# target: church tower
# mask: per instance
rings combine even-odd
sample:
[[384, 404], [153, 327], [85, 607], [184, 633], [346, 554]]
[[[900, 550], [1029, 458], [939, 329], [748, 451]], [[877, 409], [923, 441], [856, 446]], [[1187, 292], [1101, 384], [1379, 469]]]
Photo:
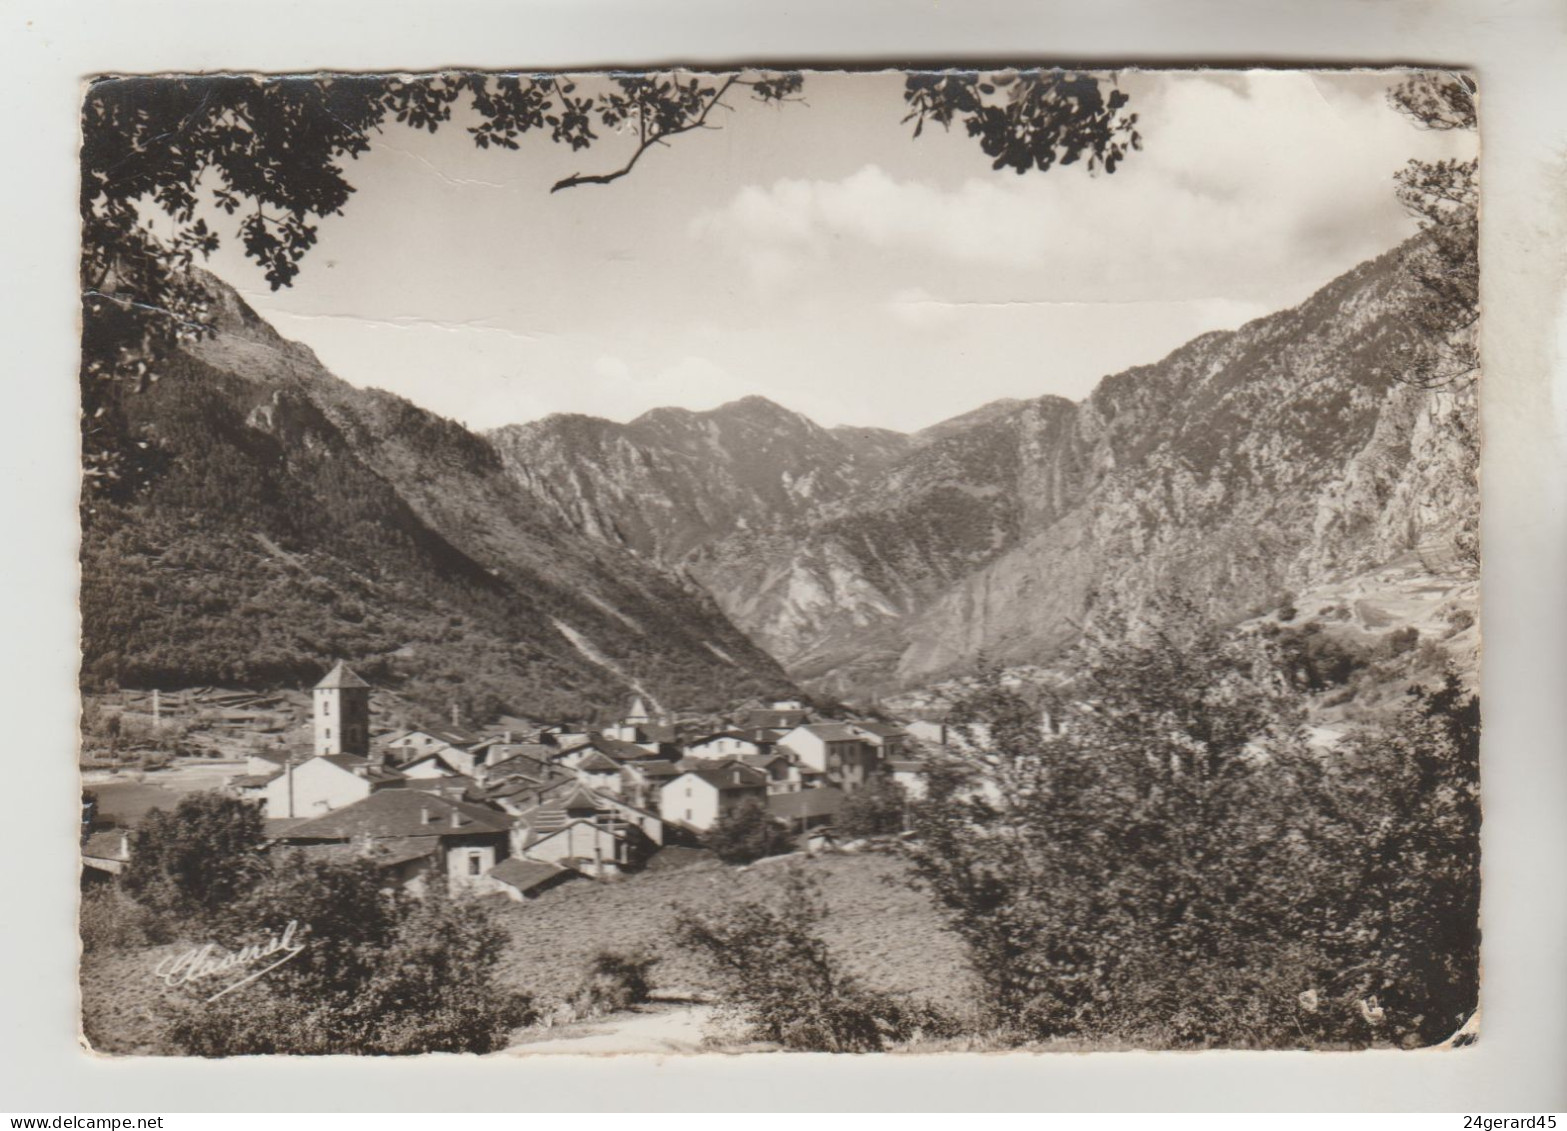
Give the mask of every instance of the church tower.
[[316, 686], [313, 692], [315, 755], [346, 754], [369, 756], [369, 709], [370, 685], [340, 662]]

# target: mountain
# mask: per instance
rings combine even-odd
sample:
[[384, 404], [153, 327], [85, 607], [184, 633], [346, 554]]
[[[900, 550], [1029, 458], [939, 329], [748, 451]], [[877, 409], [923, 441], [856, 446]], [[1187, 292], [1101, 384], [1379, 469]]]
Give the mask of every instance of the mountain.
[[1415, 555], [1425, 568], [1463, 575], [1476, 527], [1474, 390], [1419, 390], [1393, 380], [1409, 342], [1410, 313], [1425, 299], [1411, 271], [1412, 243], [1353, 269], [1298, 306], [1227, 332], [1205, 334], [1157, 363], [1107, 377], [1081, 404], [1054, 397], [995, 402], [911, 436], [820, 427], [755, 397], [706, 414], [665, 410], [623, 426], [593, 421], [594, 447], [579, 447], [561, 417], [508, 431], [499, 446], [513, 476], [548, 495], [562, 520], [680, 570], [707, 590], [731, 619], [805, 684], [837, 694], [877, 696], [968, 669], [979, 656], [1030, 664], [1058, 654], [1097, 610], [1136, 610], [1162, 591], [1182, 590], [1216, 618], [1236, 620], [1302, 592]]
[[1393, 621], [1429, 634], [1463, 619], [1443, 602], [1472, 592], [1477, 511], [1474, 383], [1428, 391], [1396, 382], [1423, 294], [1411, 268], [1416, 242], [1352, 269], [1295, 308], [1196, 339], [1156, 363], [1109, 376], [1079, 404], [1054, 396], [994, 402], [912, 435], [868, 427], [827, 428], [759, 396], [704, 412], [659, 408], [625, 424], [565, 414], [477, 435], [397, 397], [339, 382], [304, 347], [284, 341], [223, 285], [212, 283], [225, 320], [217, 338], [188, 346], [148, 391], [123, 397], [125, 427], [151, 433], [166, 469], [139, 495], [94, 508], [83, 538], [84, 680], [127, 685], [307, 682], [333, 657], [435, 709], [457, 699], [474, 718], [501, 710], [538, 716], [606, 710], [635, 689], [670, 708], [706, 709], [799, 686], [830, 696], [877, 698], [963, 674], [983, 655], [1010, 664], [1050, 663], [1096, 614], [1136, 610], [1173, 589], [1225, 622], [1299, 605], [1350, 618], [1379, 641]]
[[[329, 374], [306, 347], [283, 340], [227, 286], [208, 276], [207, 283], [222, 316], [216, 337], [185, 346], [146, 390], [121, 397], [125, 427], [155, 443], [165, 468], [129, 499], [93, 502], [84, 522], [82, 549], [83, 680], [87, 686], [286, 685], [313, 682], [333, 659], [349, 659], [362, 674], [443, 716], [453, 701], [475, 722], [502, 710], [535, 717], [581, 716], [625, 702], [634, 690], [669, 708], [711, 709], [754, 695], [788, 693], [794, 686], [776, 662], [733, 626], [705, 591], [590, 529], [561, 521], [546, 502], [521, 489], [492, 441], [387, 393], [353, 388]], [[676, 417], [651, 413], [645, 428], [680, 434]]]
[[907, 437], [881, 429], [827, 429], [762, 397], [751, 396], [707, 412], [660, 407], [624, 425], [581, 415], [560, 414], [492, 431], [488, 437], [516, 482], [574, 528], [667, 564], [677, 564], [713, 538], [807, 520], [906, 447]]

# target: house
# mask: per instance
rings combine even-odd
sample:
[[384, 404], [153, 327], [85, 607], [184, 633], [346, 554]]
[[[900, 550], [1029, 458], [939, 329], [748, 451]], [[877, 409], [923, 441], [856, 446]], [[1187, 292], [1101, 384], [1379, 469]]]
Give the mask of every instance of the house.
[[512, 900], [519, 902], [535, 898], [543, 892], [579, 875], [575, 870], [545, 861], [510, 857], [495, 865], [488, 874], [489, 879], [497, 885], [498, 890]]
[[800, 767], [792, 761], [786, 753], [775, 751], [768, 753], [739, 756], [736, 760], [766, 774], [769, 794], [796, 792], [806, 787]]
[[845, 797], [844, 791], [830, 786], [821, 788], [769, 795], [766, 806], [771, 814], [789, 825], [791, 831], [804, 832], [834, 823]]
[[869, 722], [858, 722], [851, 725], [865, 743], [876, 751], [878, 763], [884, 763], [889, 760], [906, 758], [910, 743], [910, 737], [906, 729], [900, 726]]
[[518, 777], [539, 781], [560, 773], [550, 765], [550, 758], [554, 752], [553, 748], [537, 744], [516, 744], [506, 748], [506, 756], [476, 770], [475, 779], [485, 785], [498, 784]]
[[625, 826], [582, 818], [573, 818], [559, 828], [540, 833], [528, 842], [526, 849], [528, 859], [550, 862], [595, 878], [606, 878], [638, 866], [645, 857]]
[[731, 814], [749, 799], [765, 805], [768, 794], [767, 774], [738, 762], [730, 762], [720, 765], [686, 770], [663, 785], [660, 792], [660, 814], [664, 821], [676, 823], [699, 832], [706, 832], [720, 819]]
[[417, 757], [412, 761], [404, 763], [398, 767], [399, 771], [409, 779], [427, 779], [456, 776], [459, 772], [448, 758], [440, 752], [432, 752]]
[[85, 839], [81, 851], [82, 872], [81, 881], [83, 887], [90, 887], [111, 880], [123, 871], [130, 858], [130, 833], [122, 829], [108, 829], [92, 833]]
[[351, 671], [344, 663], [338, 662], [315, 687], [312, 692], [314, 749], [317, 756], [346, 754], [362, 757], [369, 755], [370, 685]]
[[403, 784], [407, 779], [403, 774], [371, 759], [348, 754], [331, 754], [312, 757], [297, 765], [289, 764], [267, 781], [261, 791], [265, 816], [283, 818], [314, 816], [350, 805], [388, 787]]
[[609, 792], [618, 792], [621, 786], [622, 778], [621, 764], [612, 758], [596, 749], [589, 748], [585, 756], [576, 761], [571, 770], [583, 784], [594, 790]]
[[518, 835], [514, 842], [517, 853], [533, 859], [551, 861], [600, 877], [639, 867], [662, 841], [663, 829], [659, 818], [577, 785], [517, 814]]
[[433, 730], [408, 730], [388, 736], [383, 745], [389, 759], [399, 766], [410, 763], [432, 753], [450, 755], [450, 764], [463, 773], [472, 773], [471, 756], [466, 753], [468, 747], [477, 743], [478, 737], [456, 729], [437, 729]]
[[324, 815], [284, 826], [268, 826], [267, 835], [277, 846], [304, 850], [308, 855], [367, 856], [387, 870], [391, 881], [412, 891], [423, 891], [432, 883], [445, 882], [452, 893], [462, 890], [496, 890], [485, 875], [510, 853], [512, 818], [485, 806], [459, 801], [425, 790], [385, 789]]
[[402, 788], [431, 793], [459, 800], [464, 799], [471, 794], [476, 794], [481, 790], [474, 779], [461, 775], [450, 775], [424, 778], [410, 778], [403, 783]]
[[657, 759], [624, 762], [621, 767], [622, 778], [620, 788], [616, 791], [627, 803], [647, 811], [659, 812], [662, 785], [682, 772], [673, 762]]
[[267, 788], [271, 782], [282, 774], [283, 770], [275, 770], [269, 773], [235, 775], [226, 781], [226, 791], [239, 799], [264, 803]]
[[737, 730], [752, 730], [760, 728], [788, 731], [807, 723], [809, 716], [800, 700], [779, 700], [766, 707], [757, 706], [744, 708], [733, 715], [731, 720]]
[[809, 724], [797, 727], [785, 734], [779, 743], [780, 747], [793, 753], [803, 766], [823, 774], [828, 782], [851, 792], [864, 787], [876, 771], [878, 761], [875, 749], [866, 742], [854, 724], [832, 722]]
[[764, 754], [771, 750], [771, 745], [735, 731], [723, 731], [694, 740], [686, 745], [685, 753], [688, 758], [726, 760], [735, 756]]

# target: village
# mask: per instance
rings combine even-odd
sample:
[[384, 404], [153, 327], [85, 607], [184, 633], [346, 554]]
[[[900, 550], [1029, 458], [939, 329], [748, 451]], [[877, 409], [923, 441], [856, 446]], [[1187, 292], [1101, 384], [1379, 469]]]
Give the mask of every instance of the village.
[[[373, 859], [392, 885], [416, 894], [442, 884], [449, 893], [497, 894], [521, 903], [574, 878], [609, 881], [641, 870], [665, 846], [701, 847], [715, 825], [751, 806], [786, 826], [800, 850], [815, 851], [835, 844], [834, 823], [846, 797], [880, 782], [895, 783], [907, 799], [922, 796], [929, 766], [924, 754], [947, 739], [943, 725], [827, 719], [796, 699], [744, 704], [715, 728], [674, 721], [637, 695], [622, 718], [599, 728], [554, 723], [524, 732], [504, 727], [475, 733], [458, 726], [398, 729], [376, 724], [372, 685], [340, 662], [311, 690], [308, 724], [289, 728], [246, 706], [260, 697], [232, 695], [221, 720], [243, 744], [243, 772], [227, 772], [212, 781], [224, 792], [259, 805], [269, 845], [315, 856]], [[99, 828], [91, 812], [84, 813], [83, 882], [87, 886], [119, 874], [130, 859], [133, 839], [130, 827]]]

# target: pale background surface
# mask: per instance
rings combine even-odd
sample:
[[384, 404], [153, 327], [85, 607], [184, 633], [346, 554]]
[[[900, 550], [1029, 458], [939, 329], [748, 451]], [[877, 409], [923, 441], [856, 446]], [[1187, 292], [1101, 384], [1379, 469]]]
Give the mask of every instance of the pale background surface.
[[[1567, 1110], [1567, 907], [1561, 873], [1567, 857], [1567, 623], [1561, 580], [1567, 576], [1561, 353], [1567, 342], [1563, 263], [1567, 256], [1567, 70], [1561, 66], [1567, 10], [1548, 2], [1334, 0], [1305, 6], [1288, 0], [1108, 0], [1079, 4], [978, 0], [961, 5], [809, 0], [747, 12], [724, 0], [603, 0], [398, 4], [357, 0], [250, 3], [0, 1], [0, 50], [16, 103], [4, 123], [6, 247], [0, 330], [12, 403], [4, 446], [4, 682], [11, 768], [3, 850], [12, 902], [0, 919], [7, 1023], [0, 1030], [0, 1104], [19, 1111], [784, 1109], [1213, 1110]], [[70, 753], [75, 717], [75, 161], [78, 78], [94, 71], [547, 68], [768, 59], [803, 64], [985, 61], [1216, 64], [1435, 63], [1473, 67], [1480, 78], [1484, 159], [1485, 440], [1485, 1024], [1480, 1046], [1462, 1053], [1250, 1054], [835, 1059], [823, 1057], [651, 1060], [229, 1062], [97, 1062], [76, 1050], [74, 997], [75, 789]]]

